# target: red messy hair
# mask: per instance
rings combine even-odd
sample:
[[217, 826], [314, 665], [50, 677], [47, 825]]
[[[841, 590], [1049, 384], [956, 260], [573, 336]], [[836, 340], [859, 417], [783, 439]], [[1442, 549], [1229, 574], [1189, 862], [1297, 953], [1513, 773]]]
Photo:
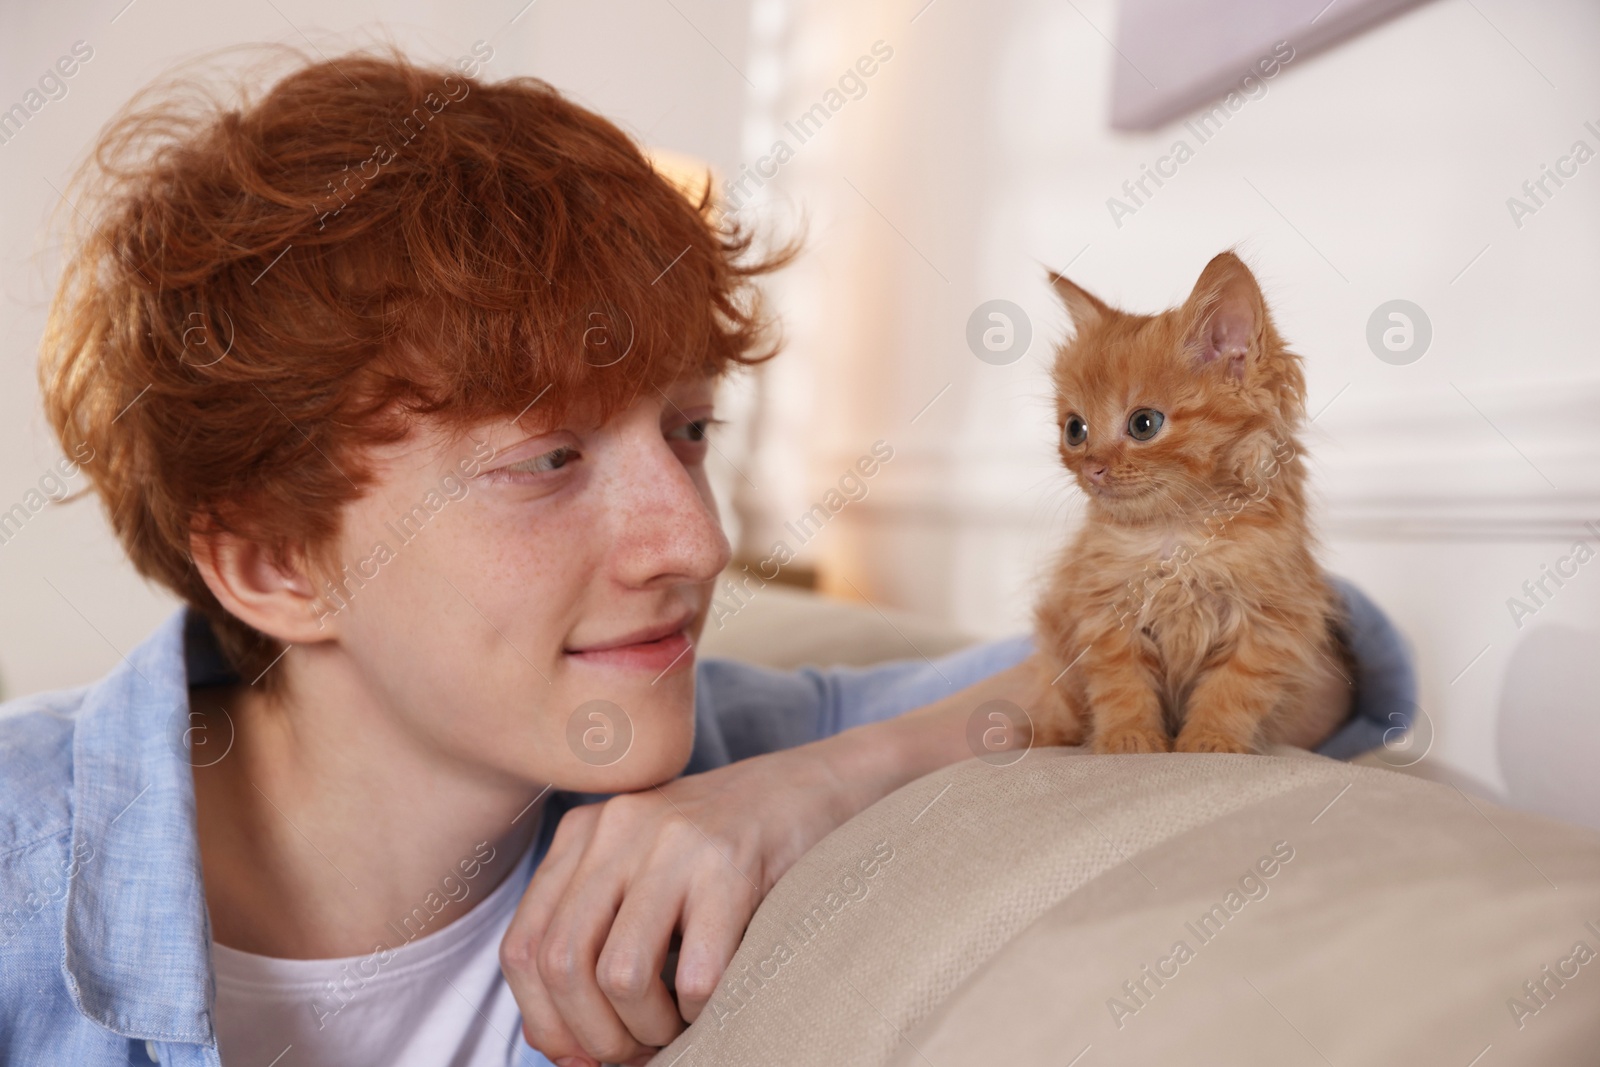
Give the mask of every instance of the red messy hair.
[[337, 535], [342, 506], [371, 483], [361, 455], [368, 446], [403, 439], [420, 416], [454, 431], [537, 407], [541, 422], [560, 419], [577, 405], [604, 420], [664, 384], [763, 360], [775, 352], [751, 280], [787, 260], [794, 249], [754, 256], [751, 234], [730, 220], [715, 223], [709, 182], [695, 205], [663, 177], [621, 129], [532, 77], [482, 82], [470, 57], [459, 68], [420, 66], [397, 54], [363, 52], [299, 66], [257, 99], [228, 104], [194, 83], [172, 83], [143, 93], [104, 131], [72, 194], [79, 220], [43, 343], [40, 376], [47, 415], [64, 448], [94, 457], [85, 468], [133, 565], [207, 616], [240, 677], [254, 680], [282, 651], [276, 642], [226, 613], [189, 557], [192, 532], [224, 530], [265, 546], [282, 562], [298, 553], [311, 560]]

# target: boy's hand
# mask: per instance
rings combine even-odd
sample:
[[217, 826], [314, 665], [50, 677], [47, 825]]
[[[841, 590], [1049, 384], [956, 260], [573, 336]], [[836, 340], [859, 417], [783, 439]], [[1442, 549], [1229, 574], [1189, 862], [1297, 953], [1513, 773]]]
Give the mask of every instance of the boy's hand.
[[[756, 757], [571, 811], [564, 816], [501, 945], [501, 965], [523, 1014], [527, 1042], [562, 1067], [646, 1061], [704, 1010], [762, 898], [797, 859], [837, 826], [904, 783], [970, 755], [965, 736], [967, 717], [982, 702], [1004, 696], [1030, 707], [1037, 696], [1037, 675], [1030, 661], [917, 711], [796, 748]], [[661, 978], [674, 932], [682, 933], [675, 977], [677, 1004]]]
[[[522, 1011], [528, 1043], [558, 1063], [645, 1061], [703, 1010], [764, 894], [802, 853], [859, 809], [825, 761], [798, 749], [769, 754], [566, 813], [501, 945], [501, 964]], [[661, 977], [674, 931], [682, 931], [675, 980], [677, 1005]]]

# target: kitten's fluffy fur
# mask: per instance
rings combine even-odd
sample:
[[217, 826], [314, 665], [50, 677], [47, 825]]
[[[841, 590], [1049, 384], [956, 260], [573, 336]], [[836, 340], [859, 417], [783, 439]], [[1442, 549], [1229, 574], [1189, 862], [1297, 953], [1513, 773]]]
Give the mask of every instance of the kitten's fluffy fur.
[[[1337, 636], [1339, 602], [1313, 559], [1303, 486], [1305, 471], [1297, 432], [1304, 420], [1305, 384], [1299, 362], [1274, 329], [1257, 283], [1244, 262], [1229, 251], [1211, 260], [1185, 304], [1156, 316], [1120, 313], [1059, 275], [1051, 280], [1071, 313], [1076, 333], [1059, 351], [1054, 371], [1061, 459], [1087, 494], [1087, 521], [1060, 560], [1035, 613], [1040, 650], [1055, 695], [1036, 735], [1044, 744], [1091, 744], [1098, 753], [1171, 751], [1198, 752], [1253, 752], [1269, 741], [1308, 745], [1330, 733], [1329, 702], [1306, 699], [1316, 690], [1348, 685], [1349, 668]], [[1164, 417], [1154, 435], [1138, 439], [1155, 420], [1151, 411]]]

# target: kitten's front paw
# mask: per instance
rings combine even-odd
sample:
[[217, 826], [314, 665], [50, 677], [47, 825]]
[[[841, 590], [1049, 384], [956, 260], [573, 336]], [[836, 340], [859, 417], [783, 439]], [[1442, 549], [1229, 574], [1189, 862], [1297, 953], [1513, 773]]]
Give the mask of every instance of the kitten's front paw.
[[1186, 753], [1228, 753], [1253, 754], [1256, 750], [1252, 744], [1246, 743], [1214, 729], [1206, 728], [1191, 729], [1185, 728], [1179, 734], [1175, 747], [1176, 751]]
[[1159, 753], [1171, 751], [1171, 741], [1163, 731], [1130, 726], [1126, 726], [1097, 733], [1093, 741], [1093, 750], [1099, 754], [1128, 754]]

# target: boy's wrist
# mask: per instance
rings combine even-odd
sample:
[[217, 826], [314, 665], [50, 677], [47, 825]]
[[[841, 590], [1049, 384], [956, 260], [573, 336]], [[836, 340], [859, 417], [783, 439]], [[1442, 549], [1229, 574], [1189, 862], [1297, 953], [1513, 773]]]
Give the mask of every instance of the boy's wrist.
[[1037, 668], [1031, 658], [956, 693], [893, 718], [853, 728], [818, 743], [819, 753], [841, 786], [844, 801], [852, 816], [905, 784], [946, 766], [982, 754], [971, 749], [967, 730], [972, 714], [985, 703], [997, 699], [1009, 700], [1031, 712], [1041, 696]]
[[839, 784], [843, 801], [852, 816], [907, 783], [968, 755], [961, 745], [952, 707], [933, 706], [887, 720], [852, 728], [819, 743], [820, 755]]

